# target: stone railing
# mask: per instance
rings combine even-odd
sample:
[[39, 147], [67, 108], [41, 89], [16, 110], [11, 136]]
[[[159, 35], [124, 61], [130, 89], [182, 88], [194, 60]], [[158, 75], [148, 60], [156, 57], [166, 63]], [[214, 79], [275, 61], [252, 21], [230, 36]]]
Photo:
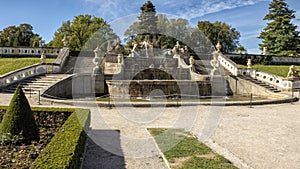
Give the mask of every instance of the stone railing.
[[42, 47], [0, 47], [0, 56], [12, 55], [19, 56], [39, 56], [44, 52], [46, 56], [56, 56], [59, 54], [60, 50], [60, 48]]
[[0, 88], [3, 88], [14, 83], [16, 83], [28, 78], [31, 77], [42, 74], [49, 73], [59, 73], [60, 69], [60, 67], [59, 65], [49, 64], [36, 64], [11, 72], [0, 76]]
[[221, 65], [232, 74], [236, 76], [240, 75], [244, 75], [249, 76], [262, 82], [266, 83], [275, 87], [281, 90], [285, 90], [287, 91], [298, 86], [299, 86], [300, 89], [300, 84], [297, 82], [292, 82], [291, 80], [275, 75], [249, 68], [246, 68], [244, 69], [240, 67], [230, 59], [220, 53], [218, 56], [218, 60], [219, 60]]
[[66, 62], [69, 55], [69, 48], [65, 47], [64, 46], [61, 50], [60, 48], [60, 51], [56, 59], [53, 63], [59, 65], [60, 65], [61, 70], [62, 69]]
[[67, 48], [62, 48], [59, 53], [57, 58], [54, 63], [48, 64], [41, 64], [43, 63], [33, 65], [23, 68], [17, 70], [0, 76], [0, 89], [3, 88], [4, 88], [12, 84], [17, 83], [25, 79], [38, 75], [49, 73], [59, 73], [61, 70], [64, 64], [65, 63], [69, 53], [69, 49]]
[[259, 81], [266, 83], [275, 87], [282, 90], [291, 90], [293, 86], [293, 82], [286, 78], [281, 77], [273, 74], [271, 74], [261, 71], [249, 68], [246, 68], [242, 70], [241, 74], [244, 75], [249, 76], [253, 78], [258, 80]]
[[234, 62], [225, 56], [221, 53], [218, 53], [218, 58], [220, 65], [221, 65], [232, 74], [236, 76], [239, 76], [237, 75], [241, 74], [242, 68], [240, 67]]

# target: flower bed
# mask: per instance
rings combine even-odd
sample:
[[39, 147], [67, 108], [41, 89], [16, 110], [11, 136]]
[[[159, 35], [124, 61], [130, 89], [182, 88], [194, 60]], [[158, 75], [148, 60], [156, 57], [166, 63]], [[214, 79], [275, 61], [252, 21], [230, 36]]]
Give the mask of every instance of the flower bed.
[[[0, 145], [0, 168], [52, 168], [75, 168], [79, 168], [79, 163], [80, 155], [82, 154], [85, 142], [85, 134], [83, 126], [87, 127], [89, 123], [89, 111], [80, 109], [52, 109], [44, 108], [34, 109], [33, 107], [34, 116], [37, 122], [40, 132], [40, 142], [33, 142], [29, 145], [22, 144], [18, 145], [11, 144], [9, 145]], [[0, 107], [0, 123], [6, 108]], [[3, 135], [0, 141], [4, 141]], [[14, 139], [18, 139], [16, 136]]]

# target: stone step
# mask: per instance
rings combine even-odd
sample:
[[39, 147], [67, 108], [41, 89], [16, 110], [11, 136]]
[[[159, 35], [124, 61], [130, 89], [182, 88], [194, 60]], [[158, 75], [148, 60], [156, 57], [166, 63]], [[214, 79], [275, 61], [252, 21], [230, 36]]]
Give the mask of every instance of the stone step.
[[270, 85], [263, 82], [259, 81], [258, 80], [253, 78], [249, 76], [239, 75], [238, 77], [242, 79], [246, 80], [250, 82], [258, 85], [265, 88], [270, 91], [276, 93], [280, 92], [281, 91], [276, 88]]
[[[63, 74], [47, 74], [45, 75], [41, 75], [29, 78], [25, 80], [20, 83], [22, 86], [24, 93], [38, 93], [38, 91], [41, 91], [51, 86], [57, 82], [71, 75]], [[6, 90], [4, 91], [7, 93], [13, 93], [18, 85], [19, 84], [16, 84], [11, 86]]]
[[63, 67], [62, 72], [67, 74], [80, 73], [92, 73], [92, 71], [95, 66], [93, 63], [93, 57], [69, 57], [67, 63], [66, 61], [66, 65]]

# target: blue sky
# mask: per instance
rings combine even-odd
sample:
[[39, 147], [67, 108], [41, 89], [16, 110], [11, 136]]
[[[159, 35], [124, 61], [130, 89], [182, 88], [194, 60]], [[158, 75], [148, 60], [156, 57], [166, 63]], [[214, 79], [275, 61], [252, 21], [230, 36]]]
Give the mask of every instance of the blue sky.
[[[21, 23], [28, 23], [32, 25], [35, 32], [41, 35], [46, 42], [49, 42], [53, 37], [55, 31], [61, 26], [62, 22], [73, 19], [74, 16], [81, 14], [90, 14], [95, 16], [104, 18], [107, 22], [113, 22], [118, 19], [125, 16], [140, 13], [140, 6], [147, 1], [145, 0], [60, 0], [53, 0], [49, 1], [41, 0], [32, 0], [28, 1], [20, 0], [11, 0], [7, 1], [2, 1], [0, 8], [0, 30], [11, 25], [18, 25]], [[266, 24], [263, 18], [268, 12], [268, 7], [271, 0], [179, 0], [152, 0], [152, 2], [156, 7], [157, 13], [164, 13], [188, 19], [192, 25], [196, 25], [198, 21], [220, 21], [225, 22], [235, 28], [241, 33], [240, 44], [246, 47], [249, 53], [261, 53], [258, 49], [258, 45], [260, 41], [257, 37]], [[300, 27], [300, 4], [299, 0], [286, 0], [290, 8], [296, 11], [296, 19], [292, 22]]]

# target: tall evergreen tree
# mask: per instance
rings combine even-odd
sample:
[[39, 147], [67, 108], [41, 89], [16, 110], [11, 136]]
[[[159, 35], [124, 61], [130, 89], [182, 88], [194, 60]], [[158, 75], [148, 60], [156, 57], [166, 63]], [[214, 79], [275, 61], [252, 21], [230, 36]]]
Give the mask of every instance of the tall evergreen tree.
[[139, 25], [139, 29], [140, 33], [151, 33], [149, 34], [157, 33], [157, 19], [155, 7], [152, 3], [153, 2], [149, 1], [144, 4], [143, 5], [140, 9], [141, 9], [141, 13], [139, 17], [138, 18], [140, 21]]
[[140, 20], [138, 28], [138, 39], [139, 41], [143, 41], [148, 34], [149, 39], [150, 40], [154, 37], [152, 36], [158, 33], [157, 26], [157, 21], [158, 19], [156, 15], [156, 11], [155, 7], [152, 3], [151, 1], [148, 1], [142, 5], [140, 9], [141, 9], [141, 13], [139, 17], [138, 15], [138, 19]]
[[287, 55], [292, 56], [299, 55], [300, 49], [300, 44], [299, 33], [296, 29], [298, 27], [291, 23], [291, 19], [295, 18], [294, 11], [290, 9], [287, 4], [284, 0], [273, 0], [269, 5], [269, 13], [263, 19], [268, 21], [267, 26], [263, 30], [258, 38], [262, 39], [262, 44], [259, 44], [261, 51], [265, 47], [267, 47], [269, 54], [274, 55], [282, 56], [283, 55]]

